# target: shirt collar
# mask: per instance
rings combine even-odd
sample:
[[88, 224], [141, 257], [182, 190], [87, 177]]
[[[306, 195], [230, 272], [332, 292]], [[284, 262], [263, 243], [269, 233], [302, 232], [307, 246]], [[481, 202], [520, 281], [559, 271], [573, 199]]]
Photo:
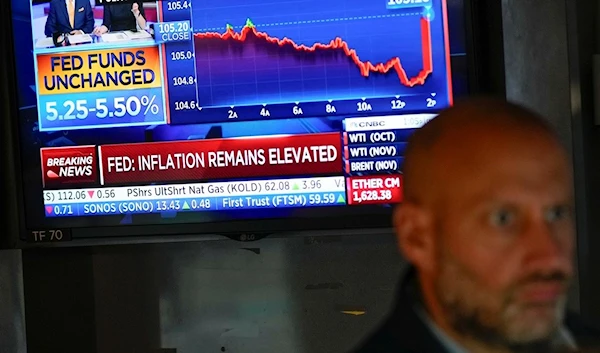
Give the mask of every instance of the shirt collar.
[[569, 349], [574, 350], [574, 351], [579, 349], [579, 348], [573, 336], [569, 330], [564, 326], [560, 328], [559, 335], [559, 339], [558, 337], [559, 344], [564, 346]]
[[449, 353], [469, 353], [454, 340], [450, 337], [440, 328], [433, 321], [422, 307], [418, 306], [415, 310], [420, 318], [427, 327], [433, 334], [437, 340], [441, 343], [448, 352]]

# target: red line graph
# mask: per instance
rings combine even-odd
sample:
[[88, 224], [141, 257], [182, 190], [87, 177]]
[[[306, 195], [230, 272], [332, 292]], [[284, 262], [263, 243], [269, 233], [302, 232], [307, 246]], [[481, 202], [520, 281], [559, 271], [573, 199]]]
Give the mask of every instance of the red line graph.
[[421, 18], [421, 39], [423, 63], [423, 68], [416, 77], [409, 78], [405, 70], [402, 65], [399, 57], [395, 57], [384, 63], [373, 63], [369, 61], [362, 61], [355, 50], [349, 47], [348, 43], [339, 37], [332, 40], [328, 43], [316, 43], [311, 46], [295, 43], [292, 39], [286, 38], [281, 39], [271, 36], [267, 33], [258, 31], [250, 19], [240, 32], [237, 32], [229, 25], [225, 33], [213, 32], [206, 32], [193, 34], [196, 38], [205, 39], [212, 39], [233, 40], [241, 42], [245, 42], [250, 34], [269, 43], [275, 44], [281, 47], [290, 46], [298, 51], [307, 52], [315, 52], [319, 50], [343, 50], [344, 54], [358, 67], [362, 76], [369, 77], [371, 73], [386, 74], [392, 70], [396, 72], [401, 83], [406, 86], [411, 87], [424, 84], [427, 78], [433, 71], [433, 65], [431, 35], [431, 28], [429, 20]]

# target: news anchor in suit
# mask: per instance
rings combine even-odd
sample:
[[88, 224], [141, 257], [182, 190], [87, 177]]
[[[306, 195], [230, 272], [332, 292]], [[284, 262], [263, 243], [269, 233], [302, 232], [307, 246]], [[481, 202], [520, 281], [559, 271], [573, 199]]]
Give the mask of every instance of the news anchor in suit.
[[94, 28], [94, 17], [92, 8], [89, 0], [51, 0], [49, 12], [45, 27], [45, 36], [50, 37], [56, 33], [83, 34], [92, 32]]
[[102, 25], [94, 29], [94, 34], [99, 35], [109, 32], [131, 30], [135, 31], [138, 30], [145, 29], [147, 23], [145, 18], [144, 9], [142, 5], [142, 1], [135, 1], [131, 4], [116, 4], [109, 6], [105, 6], [104, 10], [103, 23]]

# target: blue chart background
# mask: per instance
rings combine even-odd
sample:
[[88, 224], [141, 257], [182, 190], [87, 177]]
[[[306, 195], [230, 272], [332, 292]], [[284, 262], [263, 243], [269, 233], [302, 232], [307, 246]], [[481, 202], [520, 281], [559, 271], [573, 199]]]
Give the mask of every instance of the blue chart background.
[[[381, 97], [435, 92], [444, 97], [448, 96], [445, 52], [444, 51], [442, 0], [433, 0], [435, 17], [431, 23], [434, 72], [423, 86], [403, 87], [394, 69], [385, 75], [372, 73], [368, 79], [362, 76], [357, 66], [339, 50], [322, 50], [317, 53], [299, 54], [289, 47], [281, 48], [261, 42], [252, 44], [216, 39], [195, 39], [199, 98], [201, 106], [255, 105], [277, 103], [301, 102]], [[327, 43], [340, 36], [356, 51], [363, 62], [384, 63], [395, 57], [399, 57], [410, 79], [422, 70], [421, 25], [423, 7], [393, 10], [386, 9], [387, 0], [313, 0], [291, 1], [236, 0], [222, 1], [194, 1], [193, 12], [193, 32], [225, 32], [226, 24], [231, 24], [238, 33], [243, 28], [247, 18], [251, 19], [258, 30], [278, 38], [288, 37], [298, 44], [312, 45], [316, 42]]]

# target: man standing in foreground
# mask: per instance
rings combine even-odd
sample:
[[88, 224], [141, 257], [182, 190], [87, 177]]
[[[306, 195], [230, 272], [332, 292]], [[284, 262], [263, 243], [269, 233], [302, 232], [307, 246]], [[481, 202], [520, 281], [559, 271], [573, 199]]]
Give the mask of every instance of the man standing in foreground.
[[407, 148], [404, 169], [404, 203], [394, 212], [394, 222], [401, 252], [412, 266], [401, 285], [397, 305], [388, 321], [357, 351], [367, 353], [480, 353], [546, 353], [575, 351], [600, 346], [600, 333], [584, 327], [565, 314], [566, 296], [573, 273], [573, 257], [575, 242], [571, 170], [568, 157], [555, 134], [537, 115], [518, 106], [490, 99], [479, 99], [456, 105], [431, 121], [413, 135]]

